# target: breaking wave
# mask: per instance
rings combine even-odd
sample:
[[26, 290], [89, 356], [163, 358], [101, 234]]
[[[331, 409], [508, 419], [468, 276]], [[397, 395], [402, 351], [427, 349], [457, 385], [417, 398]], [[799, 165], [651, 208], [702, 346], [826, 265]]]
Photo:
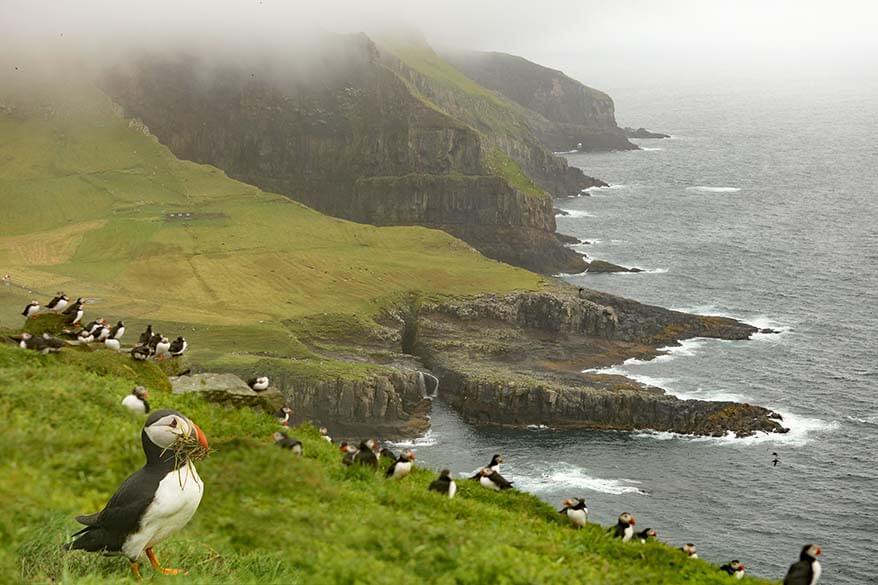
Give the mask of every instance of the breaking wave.
[[532, 492], [538, 492], [552, 490], [558, 490], [558, 488], [579, 489], [617, 495], [628, 494], [649, 495], [646, 491], [639, 487], [640, 482], [629, 479], [607, 479], [594, 477], [588, 474], [585, 469], [565, 462], [557, 462], [550, 471], [546, 471], [534, 477], [519, 477], [514, 480], [517, 487]]

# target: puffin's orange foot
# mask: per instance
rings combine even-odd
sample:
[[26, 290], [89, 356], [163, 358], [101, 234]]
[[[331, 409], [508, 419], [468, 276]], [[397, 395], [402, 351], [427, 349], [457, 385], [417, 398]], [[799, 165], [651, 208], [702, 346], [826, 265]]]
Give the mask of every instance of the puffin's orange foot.
[[134, 575], [136, 579], [141, 580], [142, 576], [140, 572], [140, 564], [137, 562], [131, 562], [130, 565], [132, 572]]
[[181, 569], [169, 568], [162, 568], [151, 546], [150, 548], [145, 549], [146, 554], [154, 570], [165, 575], [180, 575], [178, 574], [188, 575], [187, 571]]

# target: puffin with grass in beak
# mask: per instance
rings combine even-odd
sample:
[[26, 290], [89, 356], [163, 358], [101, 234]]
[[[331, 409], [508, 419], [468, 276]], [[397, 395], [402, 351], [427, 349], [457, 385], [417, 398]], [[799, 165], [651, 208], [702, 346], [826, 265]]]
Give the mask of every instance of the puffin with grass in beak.
[[730, 576], [738, 580], [743, 579], [745, 572], [745, 568], [743, 564], [738, 560], [733, 560], [725, 565], [720, 566], [720, 570], [726, 573]]
[[436, 492], [445, 495], [450, 499], [455, 496], [457, 489], [456, 483], [452, 480], [449, 469], [443, 469], [440, 473], [439, 477], [429, 484], [428, 490]]
[[588, 518], [588, 510], [585, 498], [570, 498], [563, 502], [563, 507], [558, 513], [565, 515], [573, 526], [577, 528], [582, 528], [587, 524]]
[[74, 540], [65, 545], [65, 549], [123, 555], [128, 559], [135, 577], [141, 577], [139, 560], [144, 551], [155, 572], [167, 575], [180, 574], [180, 570], [161, 567], [153, 547], [186, 526], [195, 513], [201, 501], [204, 487], [191, 458], [203, 456], [208, 451], [208, 441], [199, 426], [176, 410], [164, 409], [152, 412], [146, 420], [141, 433], [141, 440], [146, 459], [144, 466], [125, 480], [100, 512], [75, 517], [85, 527], [73, 535]]
[[403, 478], [409, 474], [413, 467], [413, 463], [416, 458], [415, 453], [410, 449], [405, 449], [399, 456], [394, 463], [389, 466], [385, 474], [385, 477], [391, 479], [399, 479]]
[[802, 549], [800, 553], [799, 561], [791, 565], [783, 581], [783, 585], [817, 585], [822, 573], [822, 568], [817, 558], [823, 553], [819, 546], [812, 544], [806, 544]]
[[150, 407], [148, 401], [148, 390], [142, 386], [136, 386], [132, 391], [122, 399], [121, 404], [131, 412], [137, 415], [144, 415], [150, 413]]
[[21, 314], [27, 319], [38, 312], [39, 312], [40, 308], [40, 303], [36, 300], [32, 300], [24, 309]]
[[634, 535], [634, 526], [636, 523], [634, 516], [627, 512], [623, 512], [619, 517], [616, 525], [611, 530], [611, 537], [620, 539], [624, 542], [629, 542]]

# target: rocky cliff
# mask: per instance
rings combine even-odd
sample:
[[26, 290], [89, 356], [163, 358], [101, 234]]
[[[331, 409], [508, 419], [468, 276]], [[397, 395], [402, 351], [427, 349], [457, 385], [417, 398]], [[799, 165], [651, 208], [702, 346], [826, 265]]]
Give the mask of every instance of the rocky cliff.
[[524, 141], [495, 136], [478, 123], [478, 111], [462, 116], [425, 97], [399, 67], [390, 67], [388, 59], [366, 35], [324, 37], [318, 46], [327, 48], [291, 71], [279, 55], [271, 54], [245, 61], [194, 53], [184, 57], [142, 56], [129, 66], [116, 68], [104, 77], [102, 87], [123, 108], [125, 116], [141, 120], [161, 142], [182, 158], [216, 165], [235, 178], [297, 199], [325, 213], [376, 225], [421, 224], [453, 232], [490, 257], [544, 272], [576, 272], [585, 269], [581, 257], [556, 240], [550, 195], [531, 181], [567, 194], [599, 183], [547, 152], [532, 135]]
[[452, 51], [443, 54], [444, 58], [466, 75], [481, 85], [498, 92], [533, 113], [530, 123], [539, 139], [552, 151], [566, 151], [572, 149], [595, 151], [636, 149], [616, 123], [613, 100], [605, 93], [584, 85], [560, 71], [548, 68], [516, 56], [496, 52]]

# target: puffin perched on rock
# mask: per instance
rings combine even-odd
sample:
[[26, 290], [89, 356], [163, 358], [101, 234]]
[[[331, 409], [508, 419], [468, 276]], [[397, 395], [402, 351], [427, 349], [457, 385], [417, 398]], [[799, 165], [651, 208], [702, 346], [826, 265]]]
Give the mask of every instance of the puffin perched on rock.
[[188, 347], [188, 343], [182, 336], [178, 336], [175, 340], [171, 342], [168, 352], [173, 357], [179, 357], [185, 352]]
[[46, 308], [51, 311], [63, 311], [67, 307], [69, 300], [67, 296], [63, 292], [59, 291], [54, 298], [53, 298], [47, 303]]
[[720, 570], [737, 579], [743, 579], [745, 572], [745, 568], [743, 564], [738, 560], [733, 560], [726, 564], [720, 566]]
[[142, 386], [136, 386], [132, 391], [122, 399], [121, 404], [131, 412], [137, 415], [144, 415], [150, 413], [150, 407], [148, 401], [148, 390]]
[[84, 315], [83, 306], [83, 298], [78, 298], [75, 302], [62, 311], [62, 315], [65, 317], [68, 324], [74, 325], [78, 323]]
[[436, 492], [445, 495], [450, 499], [454, 497], [457, 491], [457, 486], [450, 474], [450, 470], [444, 468], [440, 473], [439, 477], [430, 483], [428, 487], [428, 490]]
[[643, 544], [647, 543], [651, 539], [657, 538], [657, 531], [651, 528], [646, 528], [643, 530], [635, 533], [634, 538], [639, 541]]
[[577, 528], [582, 528], [587, 524], [588, 518], [588, 510], [585, 498], [572, 498], [564, 501], [563, 507], [558, 513], [565, 515], [573, 526]]
[[40, 304], [37, 300], [32, 300], [28, 305], [27, 304], [21, 314], [27, 319], [39, 312], [40, 308]]
[[156, 359], [164, 359], [167, 355], [169, 351], [171, 344], [167, 337], [161, 337], [161, 339], [157, 342], [155, 346], [155, 350], [154, 354]]
[[273, 433], [274, 444], [282, 449], [291, 450], [295, 455], [303, 455], [303, 446], [300, 440], [289, 437], [287, 433], [278, 431]]
[[[500, 469], [500, 465], [504, 460], [501, 454], [494, 454], [489, 464], [486, 468], [490, 469], [499, 473]], [[483, 469], [479, 469], [470, 479], [478, 480], [482, 477], [481, 473]]]
[[695, 559], [699, 558], [697, 552], [696, 545], [692, 543], [685, 543], [681, 548], [682, 552], [683, 552], [691, 559]]
[[799, 561], [791, 565], [783, 581], [783, 585], [817, 585], [822, 573], [822, 568], [817, 558], [823, 553], [819, 546], [812, 544], [806, 544], [802, 549], [800, 554]]
[[627, 512], [623, 512], [619, 517], [616, 525], [611, 530], [612, 537], [620, 539], [624, 542], [628, 542], [634, 537], [634, 526], [636, 523], [634, 516]]
[[499, 491], [512, 488], [513, 487], [512, 483], [501, 476], [499, 472], [493, 469], [487, 467], [480, 470], [479, 475], [479, 482], [482, 486], [492, 490]]
[[204, 449], [208, 449], [208, 442], [204, 434], [196, 424], [178, 411], [163, 409], [150, 413], [141, 432], [141, 440], [146, 459], [145, 465], [125, 480], [100, 512], [75, 517], [85, 527], [73, 535], [76, 540], [64, 546], [69, 550], [81, 550], [125, 555], [136, 577], [141, 578], [139, 558], [144, 551], [154, 570], [164, 574], [179, 574], [179, 569], [162, 568], [152, 548], [181, 529], [190, 521], [201, 501], [204, 487], [192, 461], [187, 458], [179, 460], [172, 448], [181, 437], [197, 440]]
[[385, 478], [396, 479], [400, 479], [410, 474], [413, 467], [413, 463], [416, 457], [414, 452], [410, 449], [405, 449], [399, 456], [393, 464], [389, 466], [385, 474]]
[[255, 392], [260, 392], [268, 389], [269, 385], [269, 378], [266, 376], [261, 376], [252, 378], [247, 381], [247, 385]]

